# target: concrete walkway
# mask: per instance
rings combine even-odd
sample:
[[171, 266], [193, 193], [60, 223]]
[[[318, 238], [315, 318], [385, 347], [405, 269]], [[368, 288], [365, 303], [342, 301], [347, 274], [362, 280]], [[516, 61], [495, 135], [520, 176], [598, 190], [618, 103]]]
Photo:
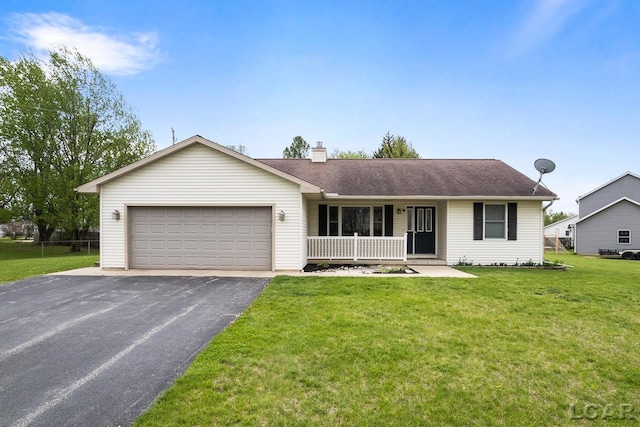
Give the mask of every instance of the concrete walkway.
[[306, 276], [320, 276], [329, 277], [333, 276], [366, 277], [399, 277], [408, 278], [431, 277], [470, 278], [475, 278], [475, 276], [447, 266], [408, 266], [419, 274], [370, 274], [364, 273], [362, 269], [353, 268], [335, 271], [315, 272], [301, 272], [296, 270], [280, 271], [275, 272], [267, 271], [238, 271], [214, 270], [103, 270], [99, 267], [89, 267], [55, 273], [50, 273], [54, 275], [102, 276], [184, 276], [203, 277], [207, 276], [230, 277], [265, 278], [272, 278], [279, 275], [285, 275], [305, 277]]

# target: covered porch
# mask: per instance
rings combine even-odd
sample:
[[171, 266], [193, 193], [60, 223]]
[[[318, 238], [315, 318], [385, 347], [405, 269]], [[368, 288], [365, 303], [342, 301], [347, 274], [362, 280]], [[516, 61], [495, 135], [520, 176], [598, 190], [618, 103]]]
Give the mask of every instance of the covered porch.
[[363, 260], [396, 261], [407, 262], [407, 233], [400, 237], [364, 236], [359, 236], [357, 232], [352, 236], [315, 236], [307, 238], [307, 258], [312, 261], [325, 260], [331, 261], [338, 260], [358, 261]]
[[400, 237], [382, 237], [360, 236], [355, 232], [354, 236], [316, 236], [307, 238], [307, 260], [314, 262], [331, 262], [335, 261], [346, 262], [371, 261], [399, 263], [417, 265], [446, 265], [446, 261], [438, 258], [436, 254], [407, 254], [408, 242], [407, 233]]
[[375, 262], [386, 262], [399, 264], [426, 265], [446, 265], [446, 201], [442, 200], [341, 200], [334, 203], [322, 201], [310, 201], [306, 256], [309, 263], [323, 263], [340, 262], [344, 263]]

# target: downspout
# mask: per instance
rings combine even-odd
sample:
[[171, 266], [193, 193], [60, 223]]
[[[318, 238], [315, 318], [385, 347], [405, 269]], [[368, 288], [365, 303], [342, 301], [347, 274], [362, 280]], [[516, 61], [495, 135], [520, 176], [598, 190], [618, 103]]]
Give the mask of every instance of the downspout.
[[552, 199], [547, 205], [542, 208], [543, 215], [542, 220], [542, 259], [544, 263], [544, 255], [546, 240], [546, 238], [544, 234], [544, 214], [547, 209], [552, 206], [556, 199]]

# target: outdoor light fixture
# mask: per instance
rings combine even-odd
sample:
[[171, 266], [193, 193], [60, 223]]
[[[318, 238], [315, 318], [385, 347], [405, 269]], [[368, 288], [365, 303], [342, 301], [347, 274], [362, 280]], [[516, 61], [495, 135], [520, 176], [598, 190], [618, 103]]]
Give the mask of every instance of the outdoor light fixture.
[[118, 210], [114, 210], [112, 213], [112, 219], [118, 221], [120, 220], [120, 212]]
[[285, 212], [282, 210], [281, 209], [278, 215], [278, 217], [280, 221], [284, 221], [285, 219]]

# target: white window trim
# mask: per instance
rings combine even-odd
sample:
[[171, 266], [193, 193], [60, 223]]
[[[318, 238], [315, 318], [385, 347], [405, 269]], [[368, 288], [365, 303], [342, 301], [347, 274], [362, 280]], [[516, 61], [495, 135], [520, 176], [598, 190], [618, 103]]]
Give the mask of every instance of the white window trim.
[[[483, 210], [483, 233], [484, 239], [507, 240], [508, 236], [508, 219], [507, 204], [499, 203], [484, 203]], [[503, 237], [487, 237], [486, 232], [487, 217], [486, 212], [487, 206], [503, 206], [504, 210], [504, 220]], [[498, 221], [488, 221], [494, 223], [498, 223]]]
[[[631, 230], [629, 229], [620, 229], [618, 230], [617, 231], [617, 244], [624, 245], [631, 245]], [[628, 236], [626, 236], [622, 237], [629, 240], [627, 243], [621, 242], [620, 243], [621, 235], [620, 237], [620, 232], [628, 232]]]

